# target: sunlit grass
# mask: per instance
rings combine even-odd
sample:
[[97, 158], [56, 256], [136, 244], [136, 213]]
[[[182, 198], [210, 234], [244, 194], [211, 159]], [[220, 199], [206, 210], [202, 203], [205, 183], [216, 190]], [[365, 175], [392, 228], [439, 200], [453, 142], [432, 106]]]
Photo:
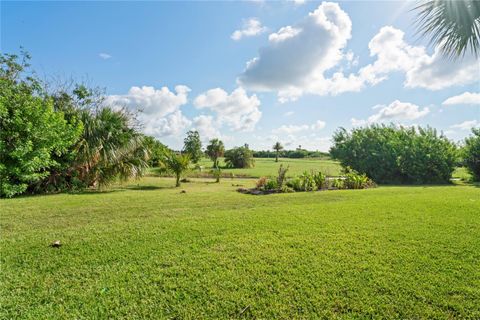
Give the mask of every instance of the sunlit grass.
[[[253, 186], [253, 180], [223, 180], [219, 185], [209, 180], [195, 180], [176, 189], [172, 178], [150, 178], [100, 193], [67, 194], [0, 200], [1, 252], [0, 319], [79, 319], [246, 318], [286, 319], [299, 318], [480, 318], [480, 188], [472, 186], [382, 187], [376, 189], [253, 196], [236, 193], [234, 184]], [[57, 238], [64, 244], [59, 250], [48, 246]]]

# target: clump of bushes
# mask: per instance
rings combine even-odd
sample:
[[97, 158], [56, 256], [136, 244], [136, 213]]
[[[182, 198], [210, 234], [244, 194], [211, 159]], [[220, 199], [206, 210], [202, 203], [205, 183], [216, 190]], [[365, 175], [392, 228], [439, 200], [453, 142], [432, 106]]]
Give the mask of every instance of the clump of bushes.
[[298, 192], [310, 192], [320, 190], [349, 189], [362, 189], [376, 187], [376, 184], [364, 174], [361, 174], [354, 170], [348, 167], [344, 169], [344, 176], [337, 178], [329, 178], [323, 173], [319, 171], [305, 171], [300, 175], [288, 180], [286, 178], [286, 172], [289, 170], [281, 165], [278, 171], [278, 175], [276, 179], [270, 179], [266, 177], [263, 177], [258, 180], [254, 189], [238, 189], [239, 192], [253, 194], [266, 194], [275, 193]]
[[250, 168], [254, 166], [254, 161], [252, 152], [247, 145], [235, 148], [228, 150], [224, 153], [226, 166], [229, 168]]
[[472, 176], [473, 181], [480, 181], [480, 128], [478, 129], [473, 128], [472, 131], [473, 135], [465, 139], [465, 146], [463, 150], [464, 162], [467, 169]]
[[27, 193], [48, 193], [66, 191], [75, 191], [87, 188], [99, 188], [115, 181], [141, 177], [148, 167], [153, 148], [154, 156], [161, 157], [162, 145], [144, 136], [137, 128], [135, 115], [123, 109], [110, 105], [102, 91], [88, 88], [82, 84], [59, 86], [51, 86], [38, 78], [29, 67], [30, 56], [26, 52], [19, 56], [12, 54], [0, 54], [0, 197], [10, 197]]
[[429, 128], [398, 127], [393, 125], [388, 126], [382, 125], [373, 125], [368, 127], [354, 129], [348, 133], [346, 129], [341, 129], [334, 134], [333, 139], [334, 143], [329, 153], [336, 159], [340, 161], [343, 167], [350, 167], [380, 183], [412, 183], [416, 184], [433, 183], [448, 183], [455, 168], [457, 157], [456, 145], [442, 135], [438, 135], [435, 129]]

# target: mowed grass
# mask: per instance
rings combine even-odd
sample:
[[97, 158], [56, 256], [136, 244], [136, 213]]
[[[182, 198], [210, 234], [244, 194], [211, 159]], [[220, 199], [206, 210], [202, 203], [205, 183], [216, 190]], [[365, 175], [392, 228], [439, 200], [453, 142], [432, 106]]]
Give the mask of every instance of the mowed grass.
[[[301, 159], [279, 158], [279, 162], [275, 162], [275, 158], [255, 158], [255, 165], [253, 168], [245, 169], [222, 168], [222, 172], [227, 177], [231, 172], [237, 177], [244, 177], [257, 178], [265, 176], [270, 177], [277, 176], [279, 167], [282, 163], [284, 167], [289, 166], [289, 170], [287, 176], [291, 177], [302, 174], [305, 170], [310, 171], [310, 170], [321, 171], [330, 176], [336, 176], [340, 175], [341, 167], [337, 161], [326, 159], [307, 158]], [[212, 161], [206, 158], [201, 160], [199, 164], [208, 170], [212, 168]], [[225, 165], [224, 158], [221, 158], [219, 166], [224, 167]], [[192, 172], [192, 175], [198, 175], [198, 172]]]
[[[1, 236], [0, 319], [134, 319], [265, 318], [269, 319], [316, 318], [480, 318], [480, 188], [472, 186], [384, 187], [375, 189], [253, 196], [237, 193], [229, 178], [217, 184], [205, 179], [183, 184], [181, 189], [172, 188], [173, 179], [153, 177], [102, 193], [67, 194], [0, 200]], [[58, 249], [48, 247], [53, 240], [60, 240], [64, 245]], [[234, 180], [234, 184], [253, 185], [253, 180]]]

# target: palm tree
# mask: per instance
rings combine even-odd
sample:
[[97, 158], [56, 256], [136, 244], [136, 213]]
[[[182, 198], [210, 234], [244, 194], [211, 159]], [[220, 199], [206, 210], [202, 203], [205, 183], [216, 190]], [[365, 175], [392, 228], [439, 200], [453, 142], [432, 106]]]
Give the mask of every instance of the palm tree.
[[280, 142], [276, 142], [273, 147], [273, 148], [276, 152], [276, 158], [275, 162], [278, 162], [279, 154], [280, 151], [283, 150], [283, 147]]
[[76, 169], [80, 176], [79, 178], [88, 186], [95, 187], [108, 184], [118, 178], [123, 180], [140, 177], [148, 166], [149, 150], [145, 143], [144, 136], [130, 126], [130, 118], [127, 113], [120, 111], [115, 111], [107, 107], [94, 112], [87, 110], [80, 110], [80, 118], [83, 124], [83, 133], [76, 147], [77, 154], [76, 159]]
[[476, 0], [430, 0], [424, 1], [413, 9], [418, 11], [417, 21], [418, 33], [424, 36], [429, 36], [431, 45], [439, 46], [445, 55], [453, 57], [458, 57], [464, 55], [468, 49], [477, 57], [480, 49], [480, 1]]
[[190, 164], [190, 156], [187, 154], [178, 154], [173, 152], [169, 152], [171, 153], [167, 154], [164, 160], [167, 167], [170, 170], [175, 174], [176, 178], [176, 187], [180, 187], [180, 180], [181, 176], [188, 168]]
[[222, 141], [218, 139], [212, 139], [206, 149], [206, 153], [210, 158], [213, 162], [213, 167], [217, 169], [218, 169], [218, 158], [224, 155], [224, 151], [225, 151], [224, 145]]

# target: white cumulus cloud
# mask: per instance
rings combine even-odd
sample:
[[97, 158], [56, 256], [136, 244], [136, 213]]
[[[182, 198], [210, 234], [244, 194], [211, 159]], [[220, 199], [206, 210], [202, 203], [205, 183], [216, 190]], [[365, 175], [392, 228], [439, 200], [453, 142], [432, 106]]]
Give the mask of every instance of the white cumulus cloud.
[[277, 32], [270, 35], [269, 45], [261, 48], [258, 57], [248, 62], [246, 70], [238, 78], [239, 83], [250, 89], [261, 91], [285, 91], [284, 98], [289, 98], [301, 95], [304, 89], [311, 82], [323, 77], [323, 72], [335, 66], [343, 57], [342, 51], [351, 35], [351, 21], [347, 13], [342, 10], [337, 3], [323, 2], [318, 8], [296, 25], [283, 27]]
[[451, 97], [445, 100], [442, 104], [445, 105], [453, 105], [466, 104], [471, 105], [480, 104], [480, 93], [479, 93], [463, 92], [465, 93], [455, 96]]
[[243, 23], [242, 29], [234, 31], [231, 36], [232, 39], [236, 41], [240, 40], [244, 37], [249, 37], [253, 36], [258, 35], [266, 31], [267, 29], [266, 27], [262, 26], [261, 22], [256, 18], [252, 18], [245, 20]]
[[199, 115], [193, 119], [193, 129], [198, 131], [201, 137], [205, 142], [210, 140], [214, 138], [223, 138], [219, 130], [218, 125], [215, 120], [213, 116], [207, 115]]
[[406, 102], [402, 102], [397, 99], [388, 105], [378, 105], [372, 108], [379, 111], [369, 117], [365, 120], [360, 120], [353, 118], [351, 120], [352, 125], [356, 126], [367, 125], [375, 123], [379, 123], [392, 122], [402, 120], [413, 120], [421, 118], [427, 115], [430, 111], [428, 107], [425, 107], [422, 109], [418, 106], [414, 104]]
[[229, 94], [224, 90], [220, 88], [211, 89], [201, 94], [195, 98], [194, 103], [195, 107], [199, 109], [209, 109], [216, 113], [219, 124], [227, 124], [233, 131], [252, 131], [257, 123], [260, 119], [262, 114], [259, 108], [261, 103], [255, 94], [249, 97], [243, 88], [239, 87]]
[[461, 59], [451, 60], [444, 58], [437, 48], [430, 56], [424, 46], [414, 46], [407, 43], [403, 31], [391, 26], [384, 26], [371, 40], [368, 46], [373, 62], [359, 68], [357, 72], [347, 73], [343, 72], [342, 61], [347, 63], [347, 69], [358, 64], [358, 59], [353, 52], [346, 50], [347, 42], [351, 38], [352, 22], [347, 13], [336, 3], [323, 2], [320, 6], [297, 24], [280, 28], [277, 32], [270, 34], [268, 44], [260, 49], [258, 56], [247, 62], [246, 68], [237, 80], [243, 87], [257, 91], [276, 91], [280, 102], [294, 101], [304, 94], [325, 95], [335, 95], [347, 92], [357, 92], [368, 86], [372, 86], [386, 80], [391, 73], [398, 72], [405, 74], [404, 86], [408, 88], [422, 88], [430, 90], [438, 90], [449, 87], [464, 85], [480, 80], [480, 64], [473, 54], [468, 54]]
[[461, 123], [452, 125], [450, 128], [455, 129], [465, 130], [469, 130], [472, 128], [474, 128], [480, 126], [480, 121], [476, 120], [468, 120]]
[[118, 107], [124, 107], [130, 110], [139, 112], [138, 117], [144, 126], [144, 133], [158, 137], [170, 136], [182, 133], [192, 122], [181, 113], [180, 107], [188, 102], [189, 87], [182, 85], [177, 85], [174, 92], [170, 91], [166, 86], [159, 89], [149, 86], [138, 87], [134, 86], [124, 95], [111, 95], [107, 97], [106, 104]]
[[314, 124], [308, 125], [309, 124], [297, 125], [283, 125], [278, 128], [272, 130], [273, 135], [274, 134], [289, 134], [289, 135], [301, 132], [308, 131], [317, 131], [322, 129], [326, 126], [326, 122], [325, 122], [321, 120], [317, 120]]

